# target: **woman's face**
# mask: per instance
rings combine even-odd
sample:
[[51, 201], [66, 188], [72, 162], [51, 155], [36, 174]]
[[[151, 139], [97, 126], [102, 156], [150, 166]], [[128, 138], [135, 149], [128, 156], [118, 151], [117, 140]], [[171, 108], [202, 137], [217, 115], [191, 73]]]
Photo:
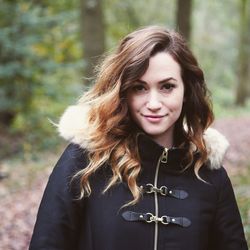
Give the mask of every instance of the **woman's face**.
[[174, 125], [181, 113], [184, 97], [184, 85], [181, 76], [181, 69], [179, 64], [173, 59], [171, 55], [166, 52], [159, 52], [150, 58], [149, 63], [149, 67], [141, 78], [134, 82], [129, 90], [127, 95], [129, 108], [132, 118], [140, 128], [141, 128], [155, 141], [159, 144], [165, 147], [169, 147], [173, 146], [173, 139]]

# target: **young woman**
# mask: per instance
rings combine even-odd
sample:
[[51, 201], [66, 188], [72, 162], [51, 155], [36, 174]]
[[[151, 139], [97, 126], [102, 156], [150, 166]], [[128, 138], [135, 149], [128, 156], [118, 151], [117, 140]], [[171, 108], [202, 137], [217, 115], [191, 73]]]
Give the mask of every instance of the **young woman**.
[[140, 29], [130, 34], [123, 39], [115, 52], [107, 58], [100, 67], [94, 86], [84, 94], [77, 105], [69, 107], [63, 115], [59, 124], [59, 131], [62, 136], [71, 142], [59, 160], [50, 177], [39, 210], [29, 249], [129, 250], [212, 250], [247, 249], [241, 220], [231, 184], [226, 172], [221, 163], [228, 144], [225, 138], [215, 130], [208, 128], [214, 121], [203, 73], [183, 38], [179, 34], [156, 26]]

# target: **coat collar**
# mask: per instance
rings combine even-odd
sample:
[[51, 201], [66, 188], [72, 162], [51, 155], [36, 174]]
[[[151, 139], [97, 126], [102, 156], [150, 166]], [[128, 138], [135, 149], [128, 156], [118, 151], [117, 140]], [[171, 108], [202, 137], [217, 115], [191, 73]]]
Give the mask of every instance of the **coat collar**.
[[[82, 148], [87, 148], [88, 144], [88, 125], [89, 127], [87, 116], [89, 108], [86, 106], [78, 104], [79, 105], [70, 106], [67, 108], [61, 117], [58, 125], [57, 125], [59, 133], [62, 137], [72, 143], [77, 144]], [[211, 169], [216, 169], [220, 168], [229, 144], [226, 138], [220, 133], [216, 130], [212, 128], [208, 128], [204, 134], [204, 139], [209, 153], [208, 156], [209, 165]], [[155, 144], [151, 139], [144, 135], [141, 140], [146, 140], [148, 149], [147, 152], [149, 152], [147, 157], [151, 155], [150, 151], [151, 152], [155, 152], [155, 150], [161, 154], [163, 148], [160, 146], [155, 147], [156, 142]], [[170, 152], [171, 154], [175, 155], [178, 151], [171, 149]]]
[[[152, 169], [152, 164], [157, 166], [158, 161], [162, 156], [163, 152], [165, 152], [165, 148], [161, 146], [152, 140], [150, 137], [143, 133], [139, 133], [137, 137], [137, 141], [140, 158], [141, 161], [143, 166]], [[163, 163], [164, 167], [163, 169], [167, 172], [171, 173], [176, 174], [182, 173], [185, 169], [186, 164], [185, 163], [185, 159], [188, 148], [184, 148], [175, 147], [168, 149], [167, 150], [167, 162]]]

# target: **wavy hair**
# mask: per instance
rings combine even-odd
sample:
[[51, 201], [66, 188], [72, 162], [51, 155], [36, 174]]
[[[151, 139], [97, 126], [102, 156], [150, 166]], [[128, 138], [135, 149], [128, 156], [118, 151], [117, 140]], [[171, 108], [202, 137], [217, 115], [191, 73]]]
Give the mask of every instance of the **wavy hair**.
[[88, 106], [87, 118], [88, 128], [87, 148], [89, 159], [87, 167], [75, 174], [81, 179], [81, 194], [80, 198], [91, 193], [91, 186], [88, 178], [97, 170], [108, 163], [112, 171], [112, 175], [103, 191], [104, 192], [117, 183], [126, 181], [134, 199], [125, 205], [132, 205], [137, 203], [141, 196], [141, 191], [137, 184], [137, 178], [141, 169], [137, 147], [136, 134], [135, 125], [130, 117], [126, 98], [127, 92], [133, 82], [139, 79], [146, 71], [148, 67], [150, 57], [159, 52], [168, 52], [181, 67], [181, 74], [185, 90], [184, 94], [185, 100], [181, 114], [175, 125], [174, 140], [177, 145], [190, 143], [187, 158], [187, 168], [192, 164], [194, 149], [200, 154], [195, 164], [195, 173], [199, 179], [198, 171], [203, 164], [207, 161], [208, 154], [203, 137], [203, 133], [213, 120], [213, 115], [210, 101], [203, 73], [191, 51], [188, 47], [186, 42], [181, 35], [177, 33], [158, 26], [150, 26], [135, 31], [125, 37], [120, 43], [115, 52], [105, 58], [99, 67], [95, 83], [92, 88], [83, 95], [79, 101], [80, 104]]

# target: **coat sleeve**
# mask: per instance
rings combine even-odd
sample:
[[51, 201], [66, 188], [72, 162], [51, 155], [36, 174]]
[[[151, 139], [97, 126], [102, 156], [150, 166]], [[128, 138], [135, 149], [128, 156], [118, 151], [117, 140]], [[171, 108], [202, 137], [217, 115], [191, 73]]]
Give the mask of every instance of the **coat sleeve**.
[[246, 250], [248, 249], [246, 241], [244, 234], [243, 227], [238, 207], [236, 201], [234, 193], [231, 182], [224, 168], [221, 168], [220, 173], [219, 184], [219, 188], [218, 192], [219, 192], [217, 208], [214, 222], [213, 233], [214, 237], [213, 243], [213, 247], [210, 249], [223, 250]]
[[[71, 179], [75, 172], [84, 164], [83, 152], [77, 145], [70, 144], [64, 152], [54, 168], [50, 176], [41, 201], [29, 249], [32, 250], [56, 250], [76, 249], [76, 247], [79, 231], [80, 224], [79, 224], [84, 202], [76, 200], [77, 193], [76, 188], [72, 187]], [[79, 191], [79, 186], [77, 184], [78, 189]]]

